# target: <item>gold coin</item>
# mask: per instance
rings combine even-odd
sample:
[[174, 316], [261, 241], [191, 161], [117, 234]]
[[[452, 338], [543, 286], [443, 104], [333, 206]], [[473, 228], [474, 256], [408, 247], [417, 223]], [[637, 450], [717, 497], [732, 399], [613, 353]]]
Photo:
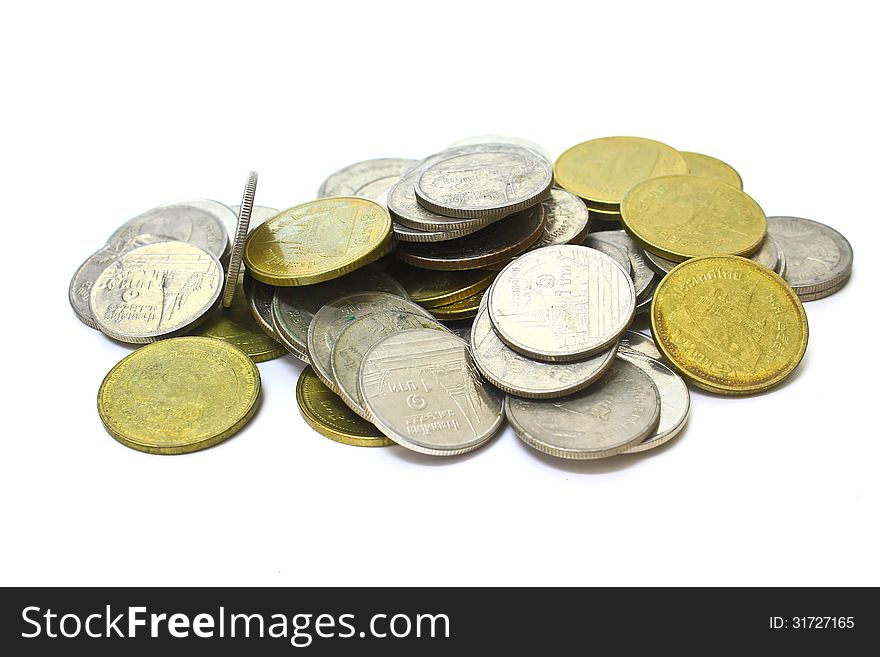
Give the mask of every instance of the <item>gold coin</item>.
[[[619, 205], [628, 190], [644, 180], [661, 176], [687, 173], [687, 163], [676, 149], [657, 141], [635, 137], [606, 137], [580, 143], [564, 152], [554, 163], [554, 173], [557, 184], [587, 201], [591, 201], [595, 207]], [[605, 210], [615, 210], [612, 206]]]
[[248, 236], [244, 252], [244, 260], [250, 274], [259, 281], [275, 286], [291, 286], [308, 285], [336, 278], [378, 259], [390, 251], [393, 245], [391, 238], [392, 225], [390, 215], [385, 207], [369, 199], [352, 197], [330, 197], [316, 200], [282, 211], [268, 220]]
[[353, 446], [372, 447], [389, 446], [395, 444], [370, 423], [360, 417], [345, 404], [340, 397], [333, 392], [319, 379], [310, 366], [305, 366], [297, 380], [296, 393], [297, 402], [303, 417], [308, 424], [320, 434], [335, 441]]
[[216, 445], [234, 434], [249, 420], [255, 411], [260, 394], [260, 375], [253, 361], [240, 350], [222, 341], [205, 337], [179, 337], [151, 344], [131, 353], [112, 368], [100, 386], [97, 402], [99, 415], [109, 433], [122, 444], [140, 451], [157, 454], [175, 454], [192, 452]]
[[725, 394], [746, 394], [764, 391], [778, 384], [791, 374], [803, 358], [808, 340], [808, 322], [802, 303], [789, 285], [774, 272], [748, 259], [735, 256], [711, 256], [692, 259], [673, 268], [656, 287], [651, 308], [651, 328], [658, 347], [675, 369], [696, 385], [710, 391]]
[[659, 256], [678, 262], [692, 257], [708, 255], [750, 255], [759, 249], [767, 232], [767, 221], [762, 209], [749, 195], [729, 185], [712, 179], [689, 175], [678, 175], [652, 179], [639, 184], [627, 193], [621, 207], [622, 222], [628, 233], [644, 248]]
[[743, 189], [743, 185], [742, 180], [738, 172], [730, 165], [716, 158], [702, 154], [682, 151], [681, 154], [684, 158], [688, 167], [688, 174], [711, 178], [730, 185], [739, 189]]
[[262, 362], [286, 355], [287, 349], [267, 334], [257, 323], [251, 311], [249, 301], [243, 287], [243, 276], [240, 275], [237, 289], [233, 297], [232, 306], [228, 308], [217, 306], [205, 321], [190, 334], [218, 339], [237, 347], [245, 353], [255, 362]]
[[602, 218], [610, 220], [615, 219], [619, 220], [620, 215], [619, 206], [615, 206], [616, 209], [609, 209], [605, 207], [598, 207], [588, 203], [585, 203], [589, 212], [595, 214], [602, 215]]
[[437, 319], [443, 321], [452, 321], [472, 318], [476, 316], [485, 290], [471, 296], [453, 303], [437, 307], [426, 308]]
[[400, 262], [393, 272], [394, 277], [402, 284], [411, 300], [426, 308], [430, 308], [450, 304], [473, 295], [487, 288], [495, 277], [495, 272], [478, 269], [454, 271], [430, 270], [411, 266]]

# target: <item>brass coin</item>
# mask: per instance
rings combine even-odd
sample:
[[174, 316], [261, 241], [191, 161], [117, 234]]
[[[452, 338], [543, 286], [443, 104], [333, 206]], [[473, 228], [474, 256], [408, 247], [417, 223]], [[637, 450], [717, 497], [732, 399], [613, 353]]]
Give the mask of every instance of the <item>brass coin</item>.
[[238, 290], [234, 294], [231, 307], [227, 308], [220, 306], [216, 307], [202, 324], [189, 334], [219, 339], [236, 347], [245, 353], [255, 362], [262, 362], [286, 355], [287, 349], [264, 331], [254, 318], [247, 295], [243, 288], [243, 276], [239, 276]]
[[716, 255], [750, 255], [759, 249], [767, 233], [767, 220], [761, 207], [745, 192], [713, 179], [689, 175], [678, 175], [652, 179], [639, 184], [628, 192], [621, 207], [622, 221], [627, 232], [644, 248], [667, 259], [680, 262], [690, 257]]
[[276, 286], [295, 286], [308, 285], [336, 278], [378, 259], [392, 248], [390, 215], [385, 207], [368, 199], [352, 197], [328, 197], [309, 202], [283, 211], [268, 220], [248, 236], [244, 251], [244, 261], [250, 274], [259, 281]]
[[[661, 176], [687, 173], [687, 163], [676, 149], [657, 141], [636, 137], [606, 137], [580, 143], [565, 151], [554, 163], [554, 175], [558, 185], [600, 208], [604, 205], [609, 206], [619, 205], [628, 190], [642, 181]], [[606, 210], [615, 210], [612, 206]]]
[[485, 293], [485, 289], [473, 295], [450, 304], [437, 307], [426, 308], [436, 319], [443, 321], [453, 321], [474, 318], [478, 311], [482, 299]]
[[355, 446], [370, 447], [389, 446], [395, 444], [371, 424], [359, 416], [346, 405], [339, 396], [334, 393], [319, 379], [310, 366], [306, 366], [302, 371], [297, 381], [296, 392], [297, 403], [305, 421], [320, 434], [337, 442]]
[[255, 411], [260, 394], [260, 375], [252, 360], [238, 349], [222, 341], [204, 337], [181, 337], [154, 343], [139, 349], [124, 358], [111, 369], [100, 386], [97, 402], [99, 415], [107, 430], [116, 440], [133, 449], [154, 454], [177, 454], [197, 451], [217, 444], [231, 436], [247, 423]]
[[742, 180], [738, 172], [730, 165], [716, 158], [702, 154], [690, 152], [680, 152], [687, 164], [689, 174], [710, 178], [723, 182], [739, 189], [743, 189], [743, 185]]
[[723, 394], [746, 394], [764, 391], [780, 383], [791, 374], [803, 358], [808, 343], [808, 322], [802, 303], [789, 285], [777, 274], [748, 259], [735, 256], [711, 256], [691, 259], [671, 270], [656, 287], [651, 310], [651, 327], [657, 346], [673, 367], [692, 383], [707, 390]]
[[434, 271], [399, 263], [393, 274], [406, 290], [411, 300], [426, 308], [431, 308], [450, 304], [473, 295], [488, 288], [495, 276], [494, 272], [478, 269], [458, 271]]
[[470, 235], [453, 240], [436, 244], [426, 243], [399, 243], [394, 251], [395, 257], [408, 264], [426, 269], [447, 270], [465, 270], [482, 268], [505, 261], [525, 250], [540, 237], [543, 231], [543, 206], [539, 204], [525, 211], [511, 215], [500, 220], [490, 226]]

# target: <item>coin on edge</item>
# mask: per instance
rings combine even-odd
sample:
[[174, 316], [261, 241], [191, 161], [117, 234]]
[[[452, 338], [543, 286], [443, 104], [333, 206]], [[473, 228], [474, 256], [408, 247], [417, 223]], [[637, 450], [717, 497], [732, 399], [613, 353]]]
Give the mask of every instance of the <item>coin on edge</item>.
[[743, 186], [742, 180], [739, 174], [733, 167], [719, 159], [706, 155], [697, 153], [680, 151], [687, 164], [689, 175], [695, 175], [714, 179], [742, 190]]
[[410, 312], [392, 311], [378, 311], [359, 318], [348, 325], [339, 335], [333, 346], [330, 358], [332, 377], [336, 384], [341, 398], [352, 410], [365, 419], [371, 420], [361, 400], [358, 385], [359, 371], [365, 354], [373, 345], [386, 336], [405, 329], [426, 328], [438, 330], [445, 330], [438, 322]]
[[780, 383], [792, 373], [803, 358], [808, 343], [808, 325], [803, 306], [794, 291], [779, 275], [748, 259], [735, 256], [707, 256], [688, 260], [675, 268], [657, 285], [651, 310], [651, 328], [657, 346], [674, 369], [696, 385], [709, 391], [724, 394], [750, 394], [764, 391]]
[[759, 249], [767, 232], [767, 220], [761, 207], [746, 193], [736, 188], [713, 179], [687, 175], [656, 178], [641, 183], [627, 192], [621, 206], [622, 221], [625, 229], [643, 248], [665, 258], [679, 262], [691, 257], [722, 255], [750, 255]]
[[638, 367], [622, 359], [615, 359], [608, 372], [600, 380], [581, 392], [561, 399], [539, 400], [508, 396], [505, 400], [505, 412], [517, 436], [530, 447], [554, 457], [577, 460], [603, 458], [622, 453], [651, 435], [658, 425], [660, 419], [661, 399], [656, 386], [650, 377]]
[[480, 152], [449, 152], [441, 159], [422, 171], [414, 188], [417, 200], [424, 207], [436, 213], [456, 218], [474, 218], [484, 216], [501, 217], [524, 210], [542, 201], [549, 195], [553, 180], [551, 163], [533, 150], [512, 145], [496, 144]]
[[127, 343], [147, 343], [188, 332], [206, 319], [209, 312], [219, 300], [222, 284], [222, 266], [214, 255], [193, 244], [182, 242], [163, 241], [139, 247], [122, 255], [104, 270], [97, 279], [90, 293], [90, 310], [100, 330], [111, 338]]
[[569, 361], [578, 360], [607, 349], [617, 341], [634, 317], [636, 301], [633, 283], [621, 266], [604, 253], [579, 245], [556, 245], [525, 254], [506, 267], [498, 276], [489, 290], [488, 308], [490, 319], [500, 338], [512, 349], [533, 358], [550, 361]]
[[584, 199], [597, 208], [605, 205], [608, 211], [614, 212], [628, 190], [642, 181], [661, 176], [687, 173], [687, 165], [683, 157], [676, 149], [657, 141], [636, 137], [617, 136], [595, 139], [575, 145], [561, 154], [554, 164], [555, 179], [558, 185]]
[[176, 454], [192, 452], [216, 445], [231, 436], [244, 426], [254, 413], [260, 394], [260, 375], [252, 360], [235, 347], [213, 338], [197, 337], [181, 337], [148, 345], [128, 355], [113, 367], [102, 382], [98, 394], [98, 412], [107, 430], [116, 440], [133, 449], [154, 454]]
[[238, 215], [237, 227], [235, 232], [229, 261], [226, 271], [226, 276], [222, 294], [222, 306], [228, 308], [232, 305], [234, 296], [239, 286], [239, 274], [241, 270], [243, 252], [249, 229], [258, 177], [257, 172], [251, 171], [248, 177]]
[[487, 380], [500, 390], [516, 396], [538, 399], [557, 398], [578, 392], [590, 385], [603, 375], [613, 362], [617, 348], [616, 344], [609, 349], [585, 360], [568, 363], [543, 362], [527, 358], [507, 347], [498, 337], [493, 328], [486, 309], [482, 307], [471, 326], [471, 351], [475, 365]]
[[303, 418], [313, 429], [326, 438], [348, 445], [364, 447], [383, 447], [395, 444], [373, 425], [357, 415], [317, 377], [311, 367], [307, 366], [301, 372], [296, 384], [296, 399]]
[[280, 286], [295, 286], [308, 285], [336, 278], [378, 259], [392, 248], [390, 215], [385, 207], [367, 199], [352, 197], [331, 197], [309, 202], [283, 211], [248, 235], [243, 256], [245, 264], [253, 277], [264, 283]]
[[340, 334], [353, 322], [366, 315], [381, 311], [409, 312], [432, 320], [428, 312], [409, 300], [386, 292], [369, 291], [343, 295], [326, 303], [316, 312], [309, 325], [307, 339], [309, 361], [318, 376], [330, 389], [339, 394], [338, 386], [333, 376], [331, 358], [333, 347]]
[[456, 335], [429, 329], [412, 329], [389, 335], [373, 346], [365, 355], [359, 377], [361, 397], [376, 426], [397, 443], [413, 451], [439, 456], [451, 456], [466, 453], [481, 447], [495, 435], [503, 423], [504, 414], [501, 394], [482, 382], [472, 363], [467, 343]]
[[803, 300], [813, 300], [825, 297], [838, 290], [847, 282], [851, 274], [853, 259], [853, 250], [847, 239], [837, 231], [826, 225], [812, 220], [794, 217], [769, 217], [768, 222], [768, 230], [772, 238], [781, 245], [781, 250], [785, 255], [785, 279]]

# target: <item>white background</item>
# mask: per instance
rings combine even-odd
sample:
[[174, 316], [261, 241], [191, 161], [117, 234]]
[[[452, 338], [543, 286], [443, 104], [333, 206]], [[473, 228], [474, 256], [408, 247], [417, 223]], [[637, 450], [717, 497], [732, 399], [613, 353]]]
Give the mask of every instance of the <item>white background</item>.
[[[18, 3], [0, 19], [2, 167], [6, 283], [2, 327], [3, 451], [0, 455], [0, 584], [311, 584], [427, 585], [432, 584], [880, 584], [878, 522], [880, 496], [876, 327], [878, 184], [877, 22], [869, 3], [716, 3], [444, 2], [432, 3], [348, 2], [270, 3]], [[632, 133], [719, 157], [734, 165], [766, 213], [812, 217], [840, 229], [856, 248], [852, 282], [832, 298], [807, 304], [811, 333], [807, 357], [791, 381], [769, 394], [737, 400], [693, 392], [691, 421], [681, 437], [657, 453], [584, 464], [563, 463], [533, 452], [507, 430], [483, 450], [447, 461], [412, 454], [401, 448], [365, 449], [335, 444], [307, 428], [293, 395], [300, 364], [292, 356], [260, 365], [265, 395], [257, 416], [238, 436], [211, 450], [179, 457], [153, 457], [124, 448], [104, 432], [94, 402], [103, 375], [129, 350], [79, 323], [67, 304], [67, 285], [75, 268], [123, 221], [162, 202], [198, 195], [237, 204], [249, 169], [261, 173], [256, 203], [284, 208], [311, 199], [324, 176], [351, 162], [374, 157], [422, 157], [466, 136], [496, 133], [532, 138], [556, 153], [587, 138]]]

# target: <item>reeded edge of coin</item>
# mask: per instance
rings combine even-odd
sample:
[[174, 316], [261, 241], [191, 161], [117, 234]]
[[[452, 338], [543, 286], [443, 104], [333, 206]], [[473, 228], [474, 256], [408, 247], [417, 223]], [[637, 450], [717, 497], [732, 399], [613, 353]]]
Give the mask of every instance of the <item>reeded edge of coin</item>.
[[[809, 340], [809, 326], [805, 310], [799, 297], [789, 284], [775, 272], [745, 257], [739, 256], [700, 256], [688, 260], [678, 265], [663, 278], [656, 286], [650, 314], [651, 332], [656, 346], [670, 366], [687, 381], [708, 392], [729, 396], [737, 396], [761, 393], [771, 389], [785, 380], [797, 369], [804, 357]], [[667, 285], [676, 271], [693, 263], [709, 259], [735, 259], [747, 263], [757, 271], [783, 287], [797, 303], [793, 304], [797, 310], [804, 327], [804, 337], [799, 356], [787, 370], [765, 382], [749, 386], [738, 386], [720, 385], [692, 373], [672, 358], [662, 340], [658, 339], [658, 329], [655, 305], [663, 287]]]
[[109, 434], [116, 440], [127, 447], [145, 453], [161, 455], [175, 455], [195, 452], [212, 447], [228, 439], [242, 429], [254, 415], [260, 403], [262, 389], [260, 373], [255, 363], [250, 357], [235, 346], [215, 338], [199, 336], [176, 337], [177, 340], [189, 340], [210, 341], [232, 350], [239, 352], [252, 369], [255, 385], [253, 400], [248, 409], [235, 423], [225, 430], [214, 436], [196, 443], [166, 447], [158, 447], [141, 443], [130, 439], [109, 426], [109, 420], [102, 406], [102, 397], [106, 386], [112, 375], [130, 359], [143, 356], [144, 350], [160, 347], [161, 343], [147, 345], [131, 353], [118, 362], [107, 374], [100, 385], [97, 397], [98, 410], [102, 423]]
[[[662, 434], [658, 433], [659, 427], [649, 436], [639, 443], [627, 449], [624, 453], [628, 454], [645, 452], [667, 443], [680, 434], [686, 425], [690, 415], [690, 393], [684, 380], [671, 368], [659, 360], [650, 357], [638, 351], [622, 347], [618, 352], [618, 357], [629, 362], [643, 370], [648, 376], [652, 377], [651, 369], [655, 368], [666, 371], [680, 381], [685, 392], [687, 401], [683, 416], [678, 424]], [[662, 393], [660, 393], [660, 400], [661, 406], [660, 411], [662, 423], [664, 406]]]
[[843, 280], [833, 287], [824, 289], [816, 292], [806, 293], [798, 293], [798, 296], [801, 302], [808, 302], [822, 299], [832, 295], [839, 291], [848, 283], [850, 276], [846, 276]]
[[[307, 424], [318, 433], [326, 438], [345, 445], [361, 447], [382, 447], [391, 446], [395, 444], [377, 429], [376, 436], [357, 436], [351, 433], [346, 433], [327, 424], [312, 410], [305, 397], [304, 388], [304, 382], [309, 373], [314, 373], [311, 367], [307, 365], [301, 372], [296, 384], [296, 399], [301, 415]], [[315, 373], [316, 378], [320, 380]]]
[[424, 243], [431, 243], [447, 241], [468, 235], [478, 231], [485, 227], [485, 225], [470, 227], [465, 229], [457, 228], [448, 231], [436, 230], [429, 231], [416, 229], [400, 224], [395, 220], [393, 227], [393, 234], [396, 239], [403, 242]]
[[239, 275], [241, 268], [244, 248], [248, 233], [255, 195], [258, 176], [255, 171], [251, 171], [248, 177], [239, 210], [236, 231], [233, 242], [222, 293], [222, 304], [225, 309], [231, 307], [237, 287]]

